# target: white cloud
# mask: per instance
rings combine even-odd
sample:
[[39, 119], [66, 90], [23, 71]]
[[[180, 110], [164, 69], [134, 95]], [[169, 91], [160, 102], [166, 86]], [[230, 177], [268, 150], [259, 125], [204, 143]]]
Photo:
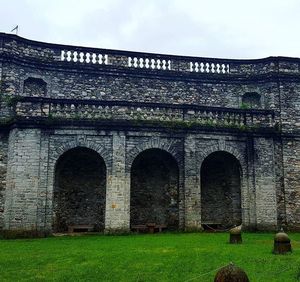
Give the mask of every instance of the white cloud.
[[42, 41], [67, 44], [142, 51], [203, 56], [238, 58], [257, 58], [272, 55], [300, 56], [300, 39], [297, 35], [300, 24], [300, 0], [254, 0], [250, 1], [240, 0], [140, 0], [86, 0], [82, 1], [60, 0], [47, 1], [43, 0], [0, 0], [0, 30], [7, 32], [18, 23], [20, 27], [20, 36]]

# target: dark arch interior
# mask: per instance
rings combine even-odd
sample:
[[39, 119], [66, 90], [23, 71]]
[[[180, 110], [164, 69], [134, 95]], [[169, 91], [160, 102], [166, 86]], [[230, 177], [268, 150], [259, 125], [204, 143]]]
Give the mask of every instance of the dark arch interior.
[[179, 223], [179, 205], [178, 201], [179, 181], [178, 168], [176, 160], [168, 153], [159, 149], [148, 149], [137, 156], [132, 165], [131, 174], [131, 226], [138, 225], [146, 225], [149, 223], [154, 223], [158, 225], [165, 225], [170, 230], [178, 229]]
[[225, 226], [229, 226], [241, 224], [242, 219], [241, 208], [241, 184], [240, 165], [237, 159], [232, 155], [226, 152], [215, 152], [208, 156], [204, 161], [201, 168], [201, 196], [202, 218], [202, 223]]
[[86, 225], [93, 226], [93, 231], [100, 231], [104, 229], [105, 198], [106, 192], [106, 168], [103, 158], [96, 152], [87, 148], [78, 147], [70, 150], [63, 154], [59, 159], [56, 166], [55, 175], [54, 200], [54, 216], [53, 229], [57, 232], [63, 232], [67, 231], [69, 226], [76, 225]]
[[243, 105], [244, 105], [250, 108], [260, 108], [261, 106], [261, 95], [256, 92], [248, 92], [243, 95], [242, 100]]
[[30, 77], [24, 81], [24, 85], [23, 92], [28, 96], [35, 96], [37, 97], [46, 96], [47, 88], [47, 84], [43, 79]]

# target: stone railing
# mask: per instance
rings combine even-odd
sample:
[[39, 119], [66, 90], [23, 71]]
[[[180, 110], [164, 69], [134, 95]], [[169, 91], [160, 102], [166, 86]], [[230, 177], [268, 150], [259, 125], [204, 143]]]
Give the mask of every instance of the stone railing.
[[135, 70], [162, 71], [170, 73], [175, 72], [189, 73], [195, 76], [204, 74], [214, 76], [230, 77], [244, 75], [254, 75], [272, 73], [276, 72], [279, 73], [300, 74], [300, 58], [274, 57], [270, 57], [262, 59], [248, 60], [238, 60], [195, 57], [167, 55], [159, 54], [136, 52], [84, 47], [44, 43], [30, 40], [10, 34], [0, 33], [0, 60], [7, 58], [30, 61], [37, 63], [56, 65], [61, 67], [61, 64], [75, 68], [92, 67], [97, 68], [111, 66], [109, 67], [124, 68]]
[[191, 72], [203, 73], [218, 74], [229, 74], [230, 72], [229, 64], [219, 63], [212, 63], [205, 61], [201, 61], [197, 62], [190, 62]]
[[108, 63], [108, 55], [102, 53], [90, 51], [83, 50], [78, 48], [76, 51], [71, 51], [63, 50], [61, 53], [61, 59], [62, 61], [78, 63], [82, 63], [99, 64], [103, 64], [107, 65]]
[[162, 124], [168, 126], [205, 126], [246, 129], [249, 128], [272, 128], [275, 126], [274, 117], [274, 112], [270, 110], [248, 110], [231, 108], [211, 107], [192, 105], [181, 105], [154, 103], [142, 103], [122, 101], [107, 101], [85, 100], [52, 99], [47, 98], [23, 97], [21, 101], [17, 102], [15, 106], [15, 114], [17, 118], [26, 119], [42, 119], [65, 120], [95, 121], [110, 120], [117, 121], [121, 120], [132, 121], [149, 121], [156, 122], [157, 125]]

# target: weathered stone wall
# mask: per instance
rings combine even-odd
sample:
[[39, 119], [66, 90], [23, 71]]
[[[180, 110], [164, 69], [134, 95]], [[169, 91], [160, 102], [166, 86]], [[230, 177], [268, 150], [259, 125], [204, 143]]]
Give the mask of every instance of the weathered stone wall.
[[300, 82], [288, 81], [280, 81], [280, 110], [281, 124], [283, 133], [287, 133], [300, 134], [300, 94]]
[[277, 201], [277, 209], [278, 225], [284, 227], [282, 228], [286, 228], [286, 216], [285, 195], [284, 175], [283, 158], [283, 149], [281, 141], [279, 138], [274, 140], [274, 152], [275, 174], [276, 195]]
[[300, 230], [300, 220], [299, 222], [300, 214], [300, 140], [295, 138], [285, 138], [283, 141], [283, 147], [284, 179], [284, 186], [285, 192], [282, 196], [282, 202], [284, 203], [286, 210], [286, 221], [288, 228], [293, 229]]
[[40, 153], [41, 129], [28, 129], [24, 130], [20, 129], [14, 129], [10, 131], [9, 140], [8, 155], [7, 176], [5, 202], [5, 208], [4, 227], [7, 229], [16, 229], [29, 230], [36, 229], [37, 223], [37, 195], [39, 187], [40, 177], [39, 178], [40, 166]]
[[[91, 225], [95, 225], [96, 229], [103, 229], [103, 225], [105, 213], [105, 207], [111, 195], [106, 191], [110, 189], [110, 183], [112, 176], [112, 133], [109, 131], [101, 131], [84, 128], [73, 127], [71, 128], [62, 128], [54, 130], [44, 130], [42, 133], [41, 150], [44, 158], [42, 161], [43, 165], [40, 171], [40, 178], [41, 182], [39, 187], [38, 216], [39, 229], [46, 229], [51, 231], [55, 224], [54, 220], [58, 205], [61, 198], [59, 195], [55, 179], [58, 180], [60, 173], [59, 165], [61, 157], [63, 160], [65, 155], [72, 150], [76, 151], [70, 161], [69, 165], [65, 166], [65, 174], [74, 172], [76, 166], [78, 169], [78, 174], [81, 172], [89, 176], [82, 176], [78, 181], [85, 187], [88, 183], [95, 188], [90, 187], [83, 199], [89, 202], [88, 207], [93, 202], [94, 209], [89, 209], [84, 202], [78, 201], [82, 203], [82, 213], [86, 207], [91, 214], [86, 213], [90, 219], [94, 218], [94, 222], [89, 221]], [[97, 155], [104, 160], [97, 167], [98, 159], [93, 157], [89, 160], [85, 158], [85, 153], [81, 159], [81, 151], [77, 154], [79, 148], [83, 148], [91, 150], [93, 156]], [[66, 198], [65, 201], [61, 201], [61, 208], [60, 210], [63, 214], [66, 206], [68, 201]], [[73, 204], [68, 206], [69, 214], [73, 212], [77, 201], [74, 199]], [[75, 188], [73, 195], [83, 192], [74, 181], [72, 185], [74, 188], [78, 187], [78, 192]], [[73, 223], [69, 216], [69, 224], [79, 223], [80, 218], [73, 218]], [[89, 165], [84, 169], [84, 165], [89, 163], [95, 168], [90, 170]], [[98, 178], [93, 174], [96, 172], [103, 177]], [[91, 190], [95, 190], [94, 196]], [[87, 180], [91, 177], [95, 179]], [[73, 162], [77, 159], [77, 163]], [[84, 181], [87, 184], [83, 185]], [[96, 215], [96, 208], [98, 213]]]
[[[5, 168], [7, 159], [7, 178], [5, 194], [5, 229], [30, 229], [51, 230], [55, 211], [54, 191], [55, 165], [60, 156], [68, 150], [79, 146], [95, 150], [103, 159], [107, 168], [105, 210], [104, 221], [106, 230], [127, 230], [130, 225], [130, 209], [131, 189], [135, 184], [131, 182], [132, 165], [136, 157], [145, 150], [153, 148], [167, 151], [178, 163], [178, 228], [200, 228], [202, 219], [201, 204], [202, 191], [201, 178], [201, 166], [206, 157], [215, 152], [223, 151], [232, 154], [238, 161], [241, 167], [240, 209], [243, 224], [250, 228], [269, 229], [286, 224], [291, 228], [299, 228], [300, 189], [299, 184], [299, 151], [300, 117], [299, 113], [300, 97], [299, 60], [294, 58], [273, 57], [260, 60], [225, 60], [161, 55], [57, 45], [36, 42], [0, 33], [0, 90], [5, 97], [1, 100], [0, 117], [0, 165]], [[39, 101], [24, 101], [19, 103], [10, 97], [26, 96], [44, 98]], [[193, 109], [179, 105], [192, 105], [225, 107], [221, 109]], [[120, 105], [120, 101], [151, 104], [167, 103], [168, 105], [135, 106], [129, 103]], [[109, 105], [86, 103], [91, 100], [109, 102]], [[63, 98], [73, 101], [82, 100], [78, 105], [65, 103]], [[247, 99], [247, 93], [255, 93], [257, 100]], [[242, 110], [249, 107], [262, 109], [260, 111]], [[107, 123], [97, 123], [105, 118]], [[144, 121], [156, 121], [150, 125]]]
[[255, 178], [256, 208], [257, 228], [262, 229], [268, 229], [273, 230], [277, 225], [277, 205], [275, 180], [276, 180], [275, 174], [274, 151], [274, 144], [272, 138], [260, 138], [254, 138], [254, 172]]
[[21, 68], [17, 65], [9, 64], [4, 64], [3, 67], [4, 78], [3, 83], [3, 89], [4, 93], [16, 94], [26, 96], [36, 96], [35, 92], [24, 87], [24, 82], [31, 77], [45, 80], [46, 85], [46, 94], [43, 92], [42, 96], [57, 98], [84, 99], [111, 100], [115, 100], [139, 102], [152, 102], [186, 104], [192, 104], [208, 106], [218, 106], [238, 108], [243, 107], [243, 94], [250, 92], [257, 92], [261, 97], [261, 108], [272, 109], [279, 103], [277, 94], [278, 90], [272, 82], [262, 83], [253, 83], [245, 81], [241, 84], [231, 80], [222, 82], [214, 80], [206, 79], [202, 81], [193, 77], [175, 81], [173, 77], [162, 79], [151, 75], [143, 77], [137, 76], [133, 73], [126, 76], [127, 77], [113, 75], [108, 73], [86, 73], [77, 69], [72, 72], [68, 72], [52, 70], [51, 71], [38, 68], [25, 67]]
[[[299, 188], [300, 180], [299, 176], [300, 174], [300, 148], [299, 144], [300, 124], [300, 83], [298, 80], [286, 81], [280, 81], [280, 97], [281, 101], [280, 108], [281, 123], [282, 129], [281, 150], [282, 152], [281, 156], [282, 164], [281, 192], [280, 197], [281, 203], [278, 207], [285, 208], [285, 218], [283, 221], [289, 228], [299, 230], [300, 228], [300, 186]], [[276, 161], [280, 160], [279, 156]]]
[[70, 150], [63, 154], [58, 161], [56, 166], [53, 210], [54, 216], [53, 225], [53, 230], [57, 232], [66, 232], [69, 226], [76, 225], [88, 225], [92, 226], [94, 231], [99, 231], [104, 230], [105, 225], [104, 220], [106, 188], [106, 167], [104, 162], [100, 155], [93, 150], [79, 147]]
[[43, 80], [39, 78], [30, 77], [23, 81], [23, 95], [27, 96], [36, 97], [45, 97], [47, 92], [47, 84]]
[[[201, 226], [201, 194], [198, 184], [185, 187], [184, 176], [184, 170], [188, 171], [192, 178], [199, 181], [202, 161], [213, 152], [224, 151], [229, 153], [236, 157], [241, 166], [242, 176], [239, 191], [234, 191], [241, 196], [241, 207], [238, 212], [242, 217], [244, 227], [255, 226], [258, 218], [256, 211], [259, 206], [260, 226], [262, 230], [271, 223], [277, 225], [274, 221], [276, 217], [276, 199], [264, 207], [262, 197], [269, 201], [271, 196], [276, 194], [275, 187], [268, 185], [268, 191], [261, 191], [257, 200], [261, 204], [257, 207], [256, 197], [249, 184], [254, 176], [247, 169], [247, 137], [238, 139], [238, 135], [210, 135], [206, 134], [191, 136], [185, 142], [185, 136], [181, 134], [144, 132], [126, 131], [99, 131], [89, 128], [65, 129], [48, 130], [46, 129], [15, 129], [11, 131], [10, 136], [7, 191], [6, 195], [5, 218], [6, 228], [16, 229], [33, 228], [51, 230], [57, 214], [62, 217], [73, 214], [74, 218], [66, 224], [78, 224], [83, 217], [72, 213], [80, 202], [75, 200], [76, 193], [65, 193], [70, 202], [68, 207], [68, 199], [63, 199], [62, 194], [56, 194], [54, 179], [62, 175], [55, 167], [58, 159], [71, 149], [79, 147], [89, 148], [99, 153], [105, 162], [107, 168], [105, 222], [105, 229], [109, 231], [119, 229], [125, 230], [129, 228], [131, 218], [135, 224], [134, 215], [130, 218], [130, 200], [134, 203], [148, 193], [149, 185], [155, 190], [156, 184], [166, 185], [166, 190], [151, 194], [160, 196], [162, 204], [157, 207], [160, 211], [164, 210], [168, 219], [163, 222], [155, 222], [169, 225], [171, 229], [197, 227]], [[175, 167], [171, 164], [165, 167], [171, 167], [169, 178], [159, 181], [158, 177], [149, 177], [157, 172], [167, 174], [165, 170], [161, 169], [157, 171], [158, 166], [150, 171], [143, 171], [147, 167], [143, 165], [138, 168], [132, 165], [137, 156], [151, 148], [162, 150], [172, 156], [178, 165], [178, 172], [175, 174]], [[183, 152], [184, 144], [188, 144], [196, 156], [194, 163], [184, 162]], [[266, 155], [263, 163], [254, 163], [257, 169], [263, 170], [265, 164], [273, 161], [273, 155]], [[72, 183], [68, 177], [74, 178], [71, 170], [66, 169], [62, 182]], [[96, 220], [93, 212], [88, 223], [97, 225], [101, 229], [101, 216]], [[137, 170], [142, 171], [142, 176], [137, 178], [133, 177]], [[96, 205], [97, 201], [91, 198], [92, 192], [84, 199], [91, 200]], [[229, 223], [234, 224], [231, 217], [234, 212], [227, 217]], [[138, 208], [140, 215], [147, 205]], [[67, 167], [76, 166], [71, 162]], [[80, 153], [76, 158], [79, 164]], [[82, 181], [78, 181], [74, 186], [79, 185]], [[103, 194], [100, 198], [103, 204]], [[196, 222], [190, 219], [195, 218]]]
[[130, 213], [131, 225], [137, 225], [141, 224], [154, 223], [167, 226], [168, 230], [175, 230], [179, 228], [179, 168], [174, 158], [164, 151], [157, 149], [148, 149], [137, 156], [132, 165], [131, 172], [131, 201], [130, 205], [131, 211]]
[[3, 216], [4, 208], [6, 184], [7, 163], [8, 145], [8, 137], [7, 133], [0, 133], [0, 230], [3, 226]]
[[202, 218], [202, 223], [227, 226], [238, 225], [242, 224], [241, 205], [241, 187], [240, 164], [235, 158], [235, 157], [227, 153], [221, 152], [215, 152], [208, 156], [204, 161], [201, 168], [201, 188]]

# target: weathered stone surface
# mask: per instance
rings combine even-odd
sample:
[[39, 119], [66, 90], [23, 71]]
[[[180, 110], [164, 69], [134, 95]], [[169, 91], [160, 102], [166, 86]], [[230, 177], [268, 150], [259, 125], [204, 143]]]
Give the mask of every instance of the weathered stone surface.
[[7, 136], [4, 134], [0, 134], [0, 228], [4, 227], [3, 226], [3, 220], [4, 206], [5, 198], [6, 182], [7, 162], [8, 147], [8, 143]]
[[274, 246], [273, 253], [276, 254], [285, 254], [291, 252], [292, 252], [291, 242], [289, 236], [282, 230], [276, 234], [274, 238]]
[[241, 209], [241, 197], [240, 170], [239, 163], [231, 154], [223, 152], [215, 152], [207, 157], [202, 164], [201, 171], [202, 218], [202, 222], [208, 224], [214, 223], [226, 227], [241, 224], [242, 220]]
[[249, 282], [249, 279], [247, 275], [244, 270], [239, 267], [236, 266], [232, 263], [230, 263], [230, 264], [220, 269], [217, 273], [214, 279], [214, 282]]
[[132, 166], [131, 175], [131, 201], [130, 205], [131, 209], [130, 215], [131, 221], [131, 225], [137, 225], [151, 223], [168, 226], [168, 230], [176, 230], [179, 226], [179, 175], [178, 166], [176, 162], [172, 157], [164, 151], [157, 149], [148, 149], [137, 156]]
[[[299, 229], [300, 203], [300, 110], [300, 84], [299, 59], [275, 57], [258, 60], [225, 60], [161, 55], [57, 45], [31, 41], [12, 35], [0, 33], [0, 228], [51, 231], [57, 215], [77, 224], [81, 220], [95, 225], [99, 231], [104, 228], [108, 232], [122, 232], [130, 230], [130, 222], [141, 223], [146, 219], [146, 215], [156, 215], [161, 208], [160, 216], [156, 216], [162, 224], [181, 229], [201, 229], [202, 222], [209, 221], [230, 225], [242, 223], [245, 229], [276, 229], [279, 224], [291, 229]], [[99, 153], [106, 168], [104, 177], [103, 163], [93, 170], [102, 176], [94, 187], [88, 180], [80, 182], [70, 168], [83, 172], [83, 168], [72, 163], [58, 170], [60, 157], [77, 147], [87, 148]], [[172, 162], [165, 161], [163, 166], [148, 165], [152, 161], [160, 159], [164, 154], [169, 154], [178, 167], [176, 173]], [[148, 149], [154, 149], [152, 158], [143, 165], [135, 167], [139, 157]], [[57, 198], [55, 181], [60, 174], [67, 192]], [[225, 157], [208, 165], [204, 164], [217, 152]], [[146, 197], [155, 199], [149, 207], [141, 205]], [[91, 171], [86, 171], [86, 177], [96, 179]], [[80, 195], [84, 195], [86, 206], [81, 205]], [[74, 215], [78, 204], [80, 216]], [[73, 158], [78, 163], [79, 154]], [[207, 169], [201, 172], [204, 165]]]
[[229, 243], [232, 244], [241, 244], [242, 242], [242, 225], [241, 225], [230, 229], [229, 232], [230, 236]]
[[106, 196], [106, 167], [104, 161], [98, 153], [90, 149], [78, 147], [70, 150], [63, 154], [59, 159], [56, 166], [53, 211], [54, 215], [53, 224], [53, 228], [55, 232], [66, 232], [71, 225], [90, 225], [94, 231], [104, 230], [105, 194]]

